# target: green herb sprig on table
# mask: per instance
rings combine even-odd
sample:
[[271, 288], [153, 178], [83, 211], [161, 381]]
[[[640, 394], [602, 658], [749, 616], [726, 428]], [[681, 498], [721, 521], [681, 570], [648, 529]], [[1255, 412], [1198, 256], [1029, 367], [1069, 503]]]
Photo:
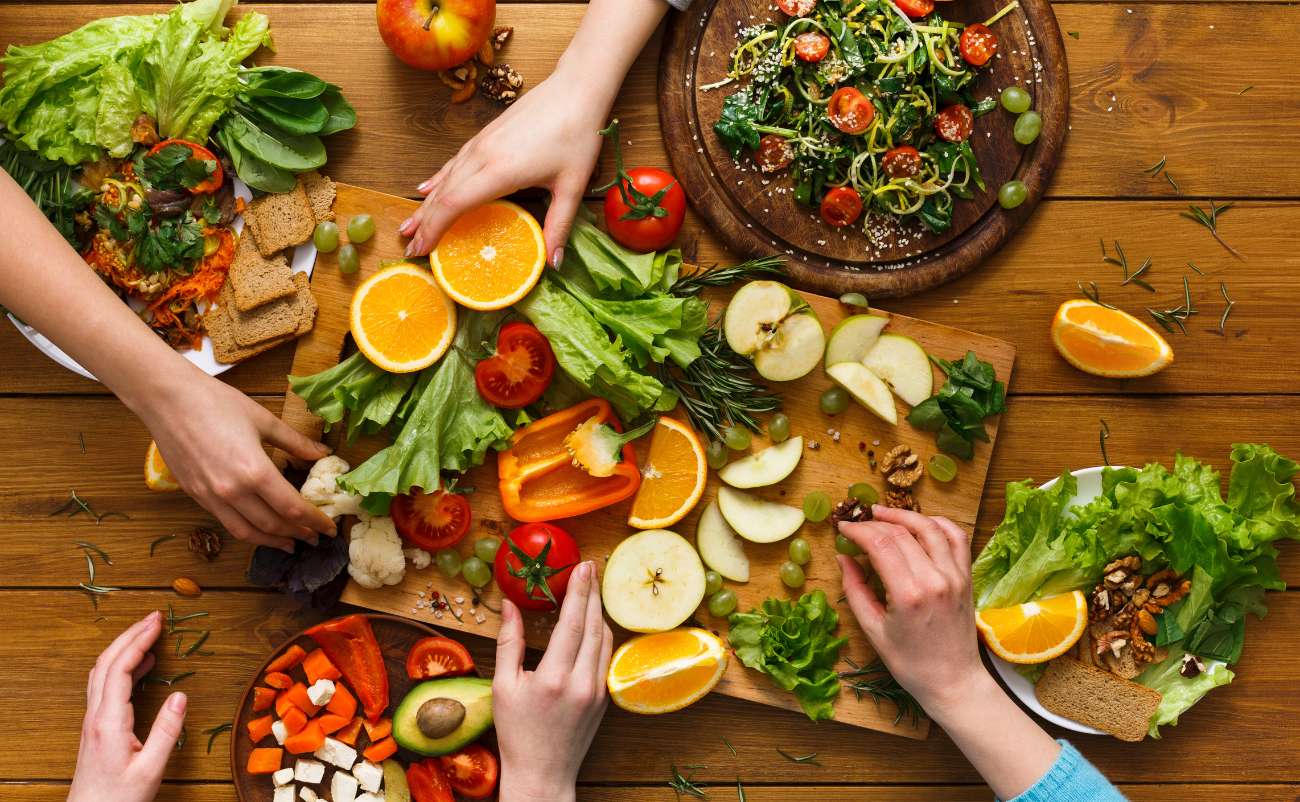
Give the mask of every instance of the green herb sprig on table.
[[1168, 333], [1172, 333], [1176, 326], [1184, 335], [1188, 334], [1184, 323], [1189, 317], [1199, 311], [1193, 306], [1190, 291], [1190, 285], [1188, 279], [1183, 276], [1184, 300], [1180, 305], [1166, 310], [1146, 309], [1155, 321]]
[[913, 408], [908, 416], [908, 422], [920, 430], [936, 432], [936, 443], [940, 450], [963, 459], [972, 459], [974, 452], [974, 443], [977, 439], [988, 443], [989, 437], [983, 422], [986, 418], [999, 414], [1005, 410], [1005, 384], [996, 379], [996, 372], [992, 365], [979, 359], [973, 351], [968, 351], [962, 361], [956, 362], [930, 357], [947, 375], [947, 380], [935, 395]]
[[[678, 766], [674, 765], [670, 768], [672, 773], [668, 783], [669, 787], [673, 790], [679, 799], [684, 795], [690, 797], [702, 799], [707, 798], [707, 794], [702, 787], [696, 783], [688, 776], [683, 774]], [[705, 767], [698, 765], [688, 765], [681, 767], [689, 771]]]
[[839, 677], [846, 687], [853, 691], [860, 701], [864, 695], [873, 700], [877, 706], [883, 701], [888, 701], [895, 705], [897, 714], [893, 722], [896, 726], [906, 717], [916, 726], [925, 714], [922, 708], [915, 698], [898, 683], [879, 659], [865, 665], [859, 665], [847, 657], [845, 661], [851, 666], [849, 670], [839, 672]]
[[1211, 198], [1208, 209], [1202, 209], [1194, 204], [1190, 204], [1187, 211], [1179, 213], [1181, 216], [1193, 221], [1207, 229], [1216, 241], [1237, 258], [1244, 260], [1245, 258], [1238, 250], [1227, 243], [1219, 234], [1217, 228], [1219, 217], [1231, 209], [1235, 204], [1231, 202], [1217, 205]]

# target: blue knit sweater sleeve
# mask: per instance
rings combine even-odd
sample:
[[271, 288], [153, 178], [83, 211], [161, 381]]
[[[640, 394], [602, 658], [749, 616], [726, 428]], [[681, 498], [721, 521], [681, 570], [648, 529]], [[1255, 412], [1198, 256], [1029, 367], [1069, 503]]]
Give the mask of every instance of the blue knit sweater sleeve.
[[1067, 741], [1058, 741], [1063, 748], [1057, 760], [1047, 773], [1029, 789], [1009, 802], [1125, 802], [1126, 798]]

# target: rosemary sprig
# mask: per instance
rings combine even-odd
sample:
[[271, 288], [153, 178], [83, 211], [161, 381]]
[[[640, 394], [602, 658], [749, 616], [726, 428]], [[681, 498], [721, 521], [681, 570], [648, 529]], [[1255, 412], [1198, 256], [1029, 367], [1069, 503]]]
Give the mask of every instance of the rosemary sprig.
[[1192, 304], [1188, 279], [1185, 275], [1183, 279], [1184, 291], [1184, 301], [1180, 306], [1165, 310], [1156, 310], [1151, 308], [1147, 310], [1157, 322], [1169, 333], [1173, 333], [1175, 325], [1185, 336], [1187, 332], [1184, 322], [1192, 315], [1199, 312]]
[[1228, 292], [1224, 283], [1220, 282], [1220, 286], [1221, 294], [1225, 301], [1225, 308], [1219, 323], [1219, 334], [1226, 337], [1225, 325], [1232, 310], [1235, 305], [1235, 301], [1229, 297]]
[[1173, 179], [1171, 174], [1167, 171], [1163, 174], [1166, 180], [1174, 190], [1178, 194], [1182, 195], [1181, 188], [1177, 182]]
[[1111, 463], [1108, 456], [1106, 444], [1110, 436], [1110, 429], [1107, 422], [1104, 418], [1099, 418], [1100, 425], [1099, 432], [1099, 445], [1104, 464], [1109, 467]]
[[82, 590], [92, 594], [103, 595], [121, 590], [121, 588], [96, 585], [92, 582], [80, 582], [78, 587]]
[[910, 719], [913, 725], [917, 725], [925, 714], [923, 709], [911, 694], [899, 685], [880, 660], [876, 660], [864, 666], [856, 664], [853, 660], [846, 658], [851, 670], [839, 672], [839, 679], [855, 693], [856, 698], [860, 700], [867, 694], [878, 707], [882, 699], [894, 703], [897, 713], [893, 723], [896, 725], [906, 718]]
[[182, 724], [182, 731], [175, 744], [175, 751], [181, 751], [184, 747], [187, 741], [188, 735], [188, 729]]
[[737, 794], [738, 802], [746, 802], [746, 796], [744, 788], [739, 777], [736, 781]]
[[737, 756], [737, 752], [735, 749], [726, 737], [727, 736], [722, 736], [721, 739], [723, 743], [727, 748], [730, 752], [733, 757]]
[[[684, 795], [701, 799], [708, 798], [702, 786], [694, 782], [689, 776], [683, 775], [677, 766], [672, 765], [672, 775], [668, 783], [669, 787], [676, 793], [678, 800]], [[704, 767], [697, 765], [688, 765], [682, 767], [689, 771]]]
[[169, 604], [166, 620], [167, 634], [170, 635], [180, 632], [200, 632], [204, 630], [179, 628], [177, 625], [186, 621], [209, 616], [208, 611], [200, 611], [180, 616], [175, 615], [173, 604]]
[[177, 537], [174, 533], [161, 536], [150, 542], [149, 549], [149, 555], [150, 557], [154, 556], [156, 547], [161, 544]]
[[86, 552], [88, 559], [92, 552], [101, 558], [106, 565], [113, 565], [112, 561], [108, 554], [101, 548], [95, 544], [83, 541], [77, 541], [74, 545], [82, 549]]
[[1237, 93], [1240, 96], [1244, 95], [1253, 89], [1253, 85], [1248, 85]]
[[1067, 31], [1067, 35], [1074, 39], [1079, 40], [1081, 35], [1079, 31]]
[[1218, 218], [1233, 207], [1235, 203], [1216, 204], [1211, 198], [1208, 211], [1190, 203], [1187, 211], [1181, 212], [1180, 215], [1197, 223], [1208, 229], [1216, 241], [1236, 257], [1244, 260], [1245, 258], [1239, 251], [1224, 241], [1217, 230]]
[[67, 502], [54, 511], [50, 513], [50, 517], [65, 513], [69, 517], [73, 517], [79, 514], [84, 513], [95, 519], [97, 525], [107, 518], [114, 517], [130, 520], [130, 516], [124, 513], [113, 511], [102, 513], [96, 513], [89, 503], [77, 495], [75, 489], [73, 489]]
[[[189, 657], [195, 654], [201, 648], [211, 635], [211, 631], [204, 631], [184, 652], [181, 657]], [[207, 656], [213, 653], [209, 651], [207, 652], [201, 652], [199, 656]], [[178, 639], [178, 644], [180, 643], [180, 639]]]
[[802, 764], [806, 764], [822, 766], [816, 759], [818, 753], [815, 752], [802, 755], [795, 755], [777, 747], [776, 751], [791, 762]]
[[145, 675], [141, 680], [141, 684], [155, 684], [167, 687], [171, 687], [190, 677], [194, 676], [198, 672], [194, 671], [188, 671], [176, 675], [170, 678], [164, 677], [151, 673]]
[[748, 280], [766, 276], [785, 276], [784, 260], [777, 255], [750, 260], [736, 265], [722, 266], [716, 264], [706, 268], [698, 267], [691, 272], [680, 276], [669, 289], [672, 294], [683, 297], [697, 295], [708, 287], [728, 286], [742, 280]]
[[1107, 251], [1104, 240], [1100, 240], [1102, 253], [1102, 261], [1121, 267], [1124, 274], [1123, 285], [1133, 284], [1151, 292], [1155, 292], [1154, 288], [1141, 277], [1151, 266], [1151, 259], [1149, 258], [1140, 266], [1136, 272], [1131, 271], [1127, 257], [1119, 241], [1114, 241], [1115, 256], [1111, 256]]
[[1086, 286], [1081, 282], [1077, 282], [1080, 291], [1091, 301], [1101, 306], [1111, 309], [1117, 309], [1114, 305], [1105, 302], [1101, 300], [1098, 287], [1095, 281], [1089, 281]]
[[683, 370], [660, 366], [660, 379], [678, 394], [680, 400], [696, 430], [714, 440], [722, 439], [722, 429], [729, 425], [739, 425], [758, 433], [761, 428], [756, 415], [778, 411], [782, 400], [759, 381], [751, 363], [727, 345], [719, 323], [715, 321], [699, 340], [701, 355], [687, 368]]
[[216, 739], [220, 734], [233, 730], [233, 724], [228, 722], [203, 731], [203, 733], [209, 736], [207, 743], [206, 753], [211, 754]]
[[1204, 272], [1194, 263], [1190, 261], [1185, 262], [1189, 268], [1193, 270], [1196, 274], [1200, 275], [1204, 275]]
[[1121, 286], [1124, 286], [1133, 283], [1151, 290], [1151, 286], [1139, 278], [1151, 268], [1152, 261], [1149, 256], [1136, 271], [1126, 276]]
[[1166, 166], [1167, 160], [1165, 156], [1162, 156], [1159, 161], [1144, 169], [1143, 172], [1152, 178], [1157, 177], [1163, 172]]

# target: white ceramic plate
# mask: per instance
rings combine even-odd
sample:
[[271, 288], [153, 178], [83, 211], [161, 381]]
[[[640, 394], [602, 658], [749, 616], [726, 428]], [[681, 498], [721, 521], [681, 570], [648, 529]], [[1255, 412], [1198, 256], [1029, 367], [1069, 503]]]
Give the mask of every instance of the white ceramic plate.
[[[23, 336], [45, 355], [63, 367], [88, 379], [97, 380], [94, 376], [43, 335], [11, 314], [7, 314], [8, 318]], [[182, 355], [209, 375], [219, 375], [234, 366], [216, 361], [210, 338], [205, 335], [200, 349], [179, 351]], [[317, 254], [314, 242], [310, 239], [305, 243], [296, 247], [293, 252], [291, 266], [293, 272], [301, 272], [311, 275]], [[252, 196], [247, 186], [237, 178], [233, 178], [234, 194], [247, 202]], [[244, 225], [243, 217], [239, 215], [232, 224], [236, 233], [241, 233]], [[128, 303], [137, 312], [144, 308], [143, 302], [132, 299]]]

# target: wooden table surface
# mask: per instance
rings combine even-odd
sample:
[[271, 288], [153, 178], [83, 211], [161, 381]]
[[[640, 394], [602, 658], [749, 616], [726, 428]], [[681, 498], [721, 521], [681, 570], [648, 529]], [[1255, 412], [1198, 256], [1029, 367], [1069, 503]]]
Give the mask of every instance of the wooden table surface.
[[[1295, 336], [1300, 283], [1295, 231], [1300, 230], [1300, 161], [1295, 160], [1300, 99], [1285, 59], [1300, 32], [1300, 6], [1273, 2], [1129, 2], [1056, 2], [1070, 64], [1072, 124], [1060, 170], [1046, 200], [1020, 235], [972, 275], [923, 295], [890, 304], [892, 310], [1014, 341], [1020, 352], [979, 522], [977, 547], [1002, 516], [1004, 483], [1100, 463], [1099, 419], [1110, 424], [1109, 457], [1116, 464], [1170, 459], [1179, 450], [1224, 466], [1232, 441], [1263, 441], [1293, 456], [1300, 453]], [[178, 538], [148, 554], [149, 541], [210, 520], [184, 496], [150, 494], [140, 477], [149, 434], [104, 388], [56, 367], [6, 325], [0, 325], [0, 672], [10, 700], [9, 722], [0, 735], [0, 797], [25, 802], [63, 798], [73, 771], [86, 672], [103, 646], [132, 620], [155, 608], [210, 612], [210, 656], [178, 659], [165, 649], [158, 673], [198, 672], [177, 686], [191, 694], [187, 744], [171, 761], [161, 800], [233, 800], [225, 735], [207, 752], [201, 731], [230, 720], [241, 687], [267, 651], [308, 619], [279, 596], [247, 587], [243, 574], [248, 548], [232, 541], [214, 563], [197, 559]], [[669, 800], [670, 765], [703, 764], [695, 773], [717, 799], [733, 799], [738, 777], [749, 800], [985, 800], [992, 796], [941, 731], [920, 743], [722, 698], [709, 698], [680, 714], [651, 719], [611, 711], [582, 770], [580, 798], [595, 802]], [[1267, 620], [1253, 621], [1236, 683], [1212, 694], [1160, 740], [1131, 745], [1103, 738], [1078, 738], [1081, 749], [1135, 800], [1300, 800], [1296, 633], [1300, 631], [1300, 549], [1286, 543], [1281, 564], [1291, 590], [1270, 594]], [[359, 129], [332, 139], [330, 173], [342, 180], [406, 196], [497, 111], [482, 99], [451, 109], [436, 77], [407, 70], [387, 53], [375, 32], [372, 3], [265, 3], [279, 51], [268, 60], [308, 69], [342, 86], [360, 114]], [[1178, 304], [1184, 274], [1200, 312], [1173, 341], [1177, 362], [1154, 379], [1127, 382], [1089, 378], [1055, 356], [1046, 333], [1053, 310], [1084, 281], [1097, 281], [1103, 298], [1137, 313]], [[533, 86], [549, 72], [584, 11], [582, 3], [504, 2], [498, 19], [517, 28], [505, 56]], [[45, 40], [97, 16], [155, 10], [158, 6], [1, 0], [0, 45]], [[665, 165], [654, 98], [658, 40], [637, 61], [618, 102], [630, 163]], [[284, 346], [225, 374], [231, 383], [278, 411], [292, 351]], [[1150, 259], [1155, 296], [1121, 285], [1120, 269], [1100, 262], [1098, 239], [1120, 240], [1132, 260]], [[1237, 261], [1178, 211], [1211, 199], [1237, 202], [1219, 232], [1246, 257]], [[81, 540], [95, 542], [114, 559], [98, 571], [99, 582], [122, 588], [94, 607], [75, 586], [86, 576]], [[730, 258], [711, 234], [690, 216], [681, 240], [689, 256], [705, 261]], [[100, 511], [122, 511], [130, 520], [50, 517], [74, 489]], [[199, 599], [179, 599], [167, 589], [177, 575], [193, 576], [206, 588]], [[1221, 281], [1237, 303], [1223, 336], [1218, 335]], [[1163, 157], [1182, 192], [1142, 171]], [[146, 688], [138, 718], [149, 722], [164, 689]], [[777, 751], [818, 752], [818, 766], [789, 763]], [[477, 641], [477, 655], [490, 655], [491, 643]]]

